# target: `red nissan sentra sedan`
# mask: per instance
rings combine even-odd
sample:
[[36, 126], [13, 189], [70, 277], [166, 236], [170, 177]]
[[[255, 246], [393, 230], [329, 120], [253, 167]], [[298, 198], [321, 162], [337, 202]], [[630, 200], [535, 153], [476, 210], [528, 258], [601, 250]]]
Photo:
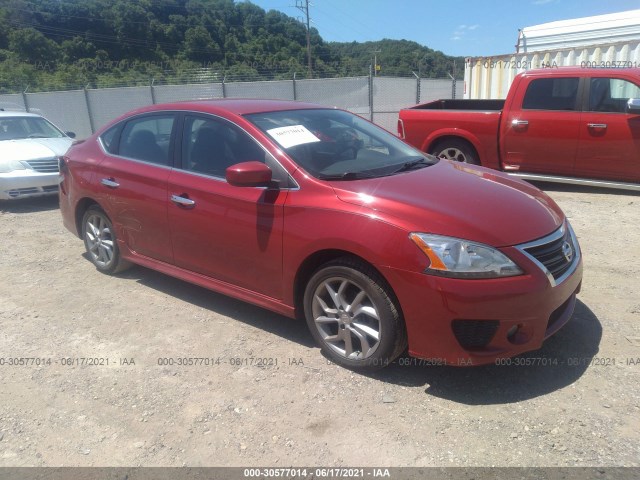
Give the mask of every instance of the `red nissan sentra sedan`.
[[582, 265], [579, 243], [563, 212], [548, 196], [531, 185], [490, 170], [428, 156], [364, 119], [344, 111], [298, 102], [229, 99], [154, 105], [122, 116], [86, 140], [73, 145], [61, 161], [61, 209], [65, 227], [84, 240], [87, 252], [99, 271], [113, 275], [133, 262], [292, 317], [304, 317], [315, 339], [330, 359], [350, 369], [369, 369], [385, 366], [408, 348], [410, 355], [453, 365], [477, 365], [536, 349], [570, 319], [581, 283]]

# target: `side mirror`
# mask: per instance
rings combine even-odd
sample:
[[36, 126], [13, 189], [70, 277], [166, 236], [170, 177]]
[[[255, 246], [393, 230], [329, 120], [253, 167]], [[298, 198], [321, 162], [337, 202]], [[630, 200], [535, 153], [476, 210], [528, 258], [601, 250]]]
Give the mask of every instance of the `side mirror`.
[[226, 180], [231, 185], [241, 187], [266, 187], [270, 186], [272, 179], [272, 171], [265, 163], [257, 161], [249, 161], [232, 165], [226, 169]]
[[626, 112], [629, 113], [640, 114], [640, 98], [630, 98], [627, 103], [626, 106]]
[[77, 138], [76, 137], [76, 136], [75, 132], [69, 131], [63, 133], [66, 133], [64, 134], [73, 139]]

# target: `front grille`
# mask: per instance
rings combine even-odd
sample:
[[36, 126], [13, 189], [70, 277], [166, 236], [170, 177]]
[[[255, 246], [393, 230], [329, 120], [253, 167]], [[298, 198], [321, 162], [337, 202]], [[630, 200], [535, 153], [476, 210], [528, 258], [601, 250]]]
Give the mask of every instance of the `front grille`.
[[42, 173], [55, 173], [59, 171], [58, 160], [56, 157], [51, 159], [30, 160], [23, 162], [29, 167], [35, 171]]
[[32, 187], [30, 188], [25, 188], [13, 189], [9, 191], [8, 190], [8, 195], [13, 198], [16, 198], [20, 196], [37, 194], [41, 192], [40, 191], [37, 187]]
[[493, 338], [499, 326], [499, 322], [492, 320], [454, 320], [452, 323], [452, 329], [455, 336], [460, 345], [466, 349], [477, 349], [485, 347]]
[[52, 185], [54, 186], [34, 187], [20, 188], [16, 189], [12, 189], [6, 192], [11, 198], [18, 198], [23, 196], [32, 195], [52, 194], [58, 192], [58, 185]]
[[554, 280], [561, 278], [571, 267], [577, 259], [578, 255], [577, 248], [567, 227], [562, 226], [559, 230], [539, 241], [534, 243], [530, 246], [524, 246], [523, 251], [528, 254], [545, 267], [548, 272], [553, 276]]

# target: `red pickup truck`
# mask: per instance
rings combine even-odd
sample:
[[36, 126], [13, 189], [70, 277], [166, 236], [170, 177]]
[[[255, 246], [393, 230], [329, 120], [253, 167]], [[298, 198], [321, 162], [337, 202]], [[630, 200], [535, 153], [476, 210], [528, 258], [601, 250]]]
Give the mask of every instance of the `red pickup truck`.
[[400, 110], [398, 124], [398, 135], [414, 146], [434, 155], [504, 171], [514, 176], [530, 180], [553, 181], [640, 190], [640, 68], [612, 69], [595, 69], [567, 67], [526, 71], [516, 76], [505, 100], [440, 100]]

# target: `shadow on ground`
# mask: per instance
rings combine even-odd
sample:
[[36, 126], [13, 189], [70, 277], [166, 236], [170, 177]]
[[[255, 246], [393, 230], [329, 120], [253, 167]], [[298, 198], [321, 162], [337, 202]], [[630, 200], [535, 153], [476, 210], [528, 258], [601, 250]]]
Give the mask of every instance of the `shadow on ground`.
[[55, 210], [59, 209], [59, 200], [57, 195], [47, 195], [49, 196], [11, 200], [0, 200], [0, 212], [16, 213], [17, 214], [37, 212]]
[[[206, 289], [149, 269], [136, 266], [118, 275], [122, 278], [134, 280], [141, 284], [181, 300], [241, 322], [309, 348], [315, 347], [315, 343], [304, 321], [298, 321], [253, 305]], [[82, 254], [89, 261], [88, 254]], [[319, 355], [319, 350], [313, 353]]]
[[[425, 365], [414, 359], [402, 357], [387, 367], [368, 376], [382, 382], [401, 386], [426, 387], [425, 394], [469, 405], [507, 404], [537, 397], [563, 388], [575, 382], [583, 375], [598, 351], [602, 335], [602, 327], [597, 317], [584, 303], [577, 301], [573, 318], [557, 334], [547, 340], [540, 350], [521, 355], [511, 360], [511, 365], [493, 365], [477, 367], [461, 367]], [[314, 355], [321, 355], [304, 321], [297, 321], [255, 306], [142, 267], [135, 267], [120, 274], [120, 278], [132, 280], [178, 299], [195, 305], [312, 349]]]
[[572, 320], [555, 335], [547, 340], [541, 349], [518, 356], [511, 360], [511, 365], [493, 365], [477, 367], [421, 366], [417, 365], [401, 366], [411, 361], [401, 359], [373, 376], [380, 380], [394, 384], [414, 386], [428, 385], [424, 392], [430, 395], [470, 405], [502, 404], [516, 402], [537, 397], [563, 388], [577, 381], [584, 373], [597, 353], [602, 335], [602, 327], [594, 313], [583, 303], [578, 300]]

